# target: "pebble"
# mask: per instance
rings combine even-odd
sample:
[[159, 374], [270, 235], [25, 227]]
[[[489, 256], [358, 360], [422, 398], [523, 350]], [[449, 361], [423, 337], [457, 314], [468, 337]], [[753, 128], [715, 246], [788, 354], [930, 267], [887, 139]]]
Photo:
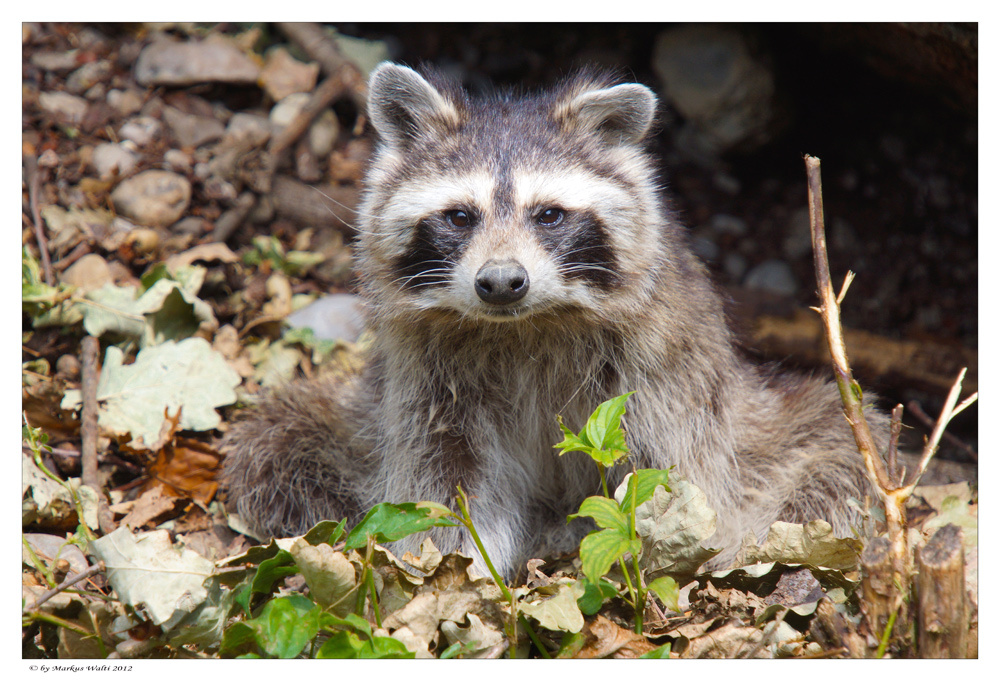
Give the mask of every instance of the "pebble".
[[92, 253], [84, 256], [64, 271], [61, 277], [61, 281], [77, 288], [85, 293], [102, 288], [105, 284], [113, 283], [113, 277], [107, 262], [99, 255]]
[[69, 75], [66, 81], [66, 90], [75, 94], [80, 94], [85, 92], [98, 83], [103, 82], [109, 79], [112, 71], [110, 62], [106, 60], [99, 60], [85, 64]]
[[225, 131], [224, 143], [236, 145], [260, 146], [267, 142], [271, 134], [271, 127], [267, 118], [259, 115], [240, 112], [233, 115], [230, 119]]
[[310, 95], [306, 93], [294, 93], [280, 100], [271, 110], [269, 117], [270, 122], [275, 130], [279, 130], [290, 124], [302, 111], [310, 99]]
[[747, 288], [767, 291], [788, 296], [794, 295], [797, 290], [797, 285], [790, 266], [783, 260], [772, 259], [763, 262], [751, 269], [744, 279], [743, 285]]
[[137, 160], [136, 156], [120, 144], [101, 143], [94, 150], [91, 162], [101, 178], [106, 179], [116, 176], [124, 177], [132, 173], [136, 166]]
[[699, 131], [706, 147], [719, 152], [737, 148], [745, 150], [760, 146], [770, 138], [778, 121], [774, 76], [767, 64], [755, 57], [744, 35], [730, 27], [715, 25], [681, 25], [664, 30], [656, 39], [652, 65], [663, 84], [663, 92], [681, 115]]
[[729, 252], [724, 256], [722, 265], [724, 270], [728, 276], [737, 281], [741, 278], [746, 271], [748, 266], [746, 258], [740, 254], [735, 252]]
[[64, 92], [48, 92], [39, 94], [39, 104], [43, 110], [70, 124], [77, 125], [82, 121], [87, 111], [89, 104], [84, 98]]
[[52, 51], [40, 51], [36, 52], [32, 55], [30, 60], [31, 64], [46, 71], [57, 72], [67, 72], [77, 68], [78, 64], [77, 62], [78, 50], [72, 48], [72, 50], [56, 52]]
[[797, 260], [811, 253], [812, 247], [809, 213], [808, 206], [804, 206], [794, 210], [789, 216], [786, 223], [786, 234], [782, 244], [784, 255], [791, 261]]
[[285, 321], [293, 328], [311, 328], [316, 338], [334, 340], [339, 339], [349, 342], [356, 342], [364, 328], [364, 319], [360, 297], [353, 294], [332, 294], [320, 298], [305, 307], [288, 314]]
[[178, 149], [170, 149], [165, 152], [163, 158], [164, 162], [173, 170], [180, 172], [187, 173], [191, 171], [192, 165], [191, 157], [186, 153]]
[[123, 182], [113, 191], [111, 196], [118, 212], [139, 224], [150, 226], [167, 226], [179, 220], [186, 210], [191, 199], [191, 185], [186, 178], [171, 172], [159, 170], [146, 170]]
[[64, 354], [57, 359], [56, 366], [56, 375], [67, 380], [75, 380], [79, 378], [81, 370], [81, 366], [79, 360], [73, 354]]
[[732, 215], [719, 213], [712, 216], [708, 222], [708, 226], [711, 231], [717, 234], [724, 234], [738, 236], [744, 236], [748, 231], [748, 227], [746, 222], [742, 219]]
[[228, 40], [221, 36], [214, 36], [202, 41], [190, 41], [180, 42], [164, 39], [158, 39], [143, 49], [135, 65], [135, 78], [142, 85], [184, 86], [208, 82], [220, 82], [251, 85], [256, 84], [260, 71], [256, 63]]
[[315, 88], [319, 71], [319, 65], [315, 63], [306, 64], [297, 60], [291, 56], [285, 48], [279, 46], [269, 51], [259, 79], [261, 86], [276, 102], [294, 93], [309, 93]]
[[143, 105], [143, 94], [135, 90], [123, 90], [113, 89], [107, 92], [107, 103], [122, 116], [129, 116], [139, 111]]
[[119, 137], [123, 139], [131, 140], [140, 147], [145, 147], [149, 145], [161, 136], [163, 128], [162, 123], [158, 120], [154, 118], [146, 116], [140, 116], [129, 120], [123, 124], [119, 130]]
[[172, 134], [175, 141], [182, 147], [198, 147], [209, 142], [221, 139], [225, 132], [225, 126], [219, 121], [214, 118], [192, 114], [186, 114], [173, 107], [166, 107], [163, 112], [164, 119]]
[[308, 132], [309, 149], [315, 157], [320, 158], [328, 156], [332, 151], [339, 134], [339, 123], [332, 110], [326, 109], [312, 124]]

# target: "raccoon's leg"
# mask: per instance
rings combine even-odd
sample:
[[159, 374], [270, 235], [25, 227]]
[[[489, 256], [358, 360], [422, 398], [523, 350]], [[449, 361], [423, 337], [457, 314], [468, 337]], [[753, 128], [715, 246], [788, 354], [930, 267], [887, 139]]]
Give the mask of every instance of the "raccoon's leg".
[[364, 497], [369, 476], [370, 428], [366, 427], [372, 410], [362, 379], [336, 382], [328, 379], [295, 383], [270, 393], [249, 417], [236, 423], [225, 439], [224, 481], [228, 489], [230, 504], [259, 536], [266, 537], [299, 535], [321, 520], [347, 518], [349, 523], [356, 522], [366, 509]]
[[[839, 537], [853, 536], [853, 530], [861, 530], [859, 514], [848, 503], [849, 498], [860, 500], [872, 493], [861, 455], [858, 451], [851, 430], [844, 417], [839, 394], [835, 385], [827, 381], [801, 376], [785, 376], [771, 387], [777, 391], [779, 408], [760, 420], [762, 437], [755, 448], [740, 459], [746, 490], [743, 502], [743, 527], [728, 527], [727, 550], [711, 562], [713, 566], [724, 567], [735, 554], [743, 534], [751, 530], [762, 540], [775, 520], [803, 524], [818, 518], [829, 522]], [[882, 447], [887, 442], [888, 422], [886, 415], [874, 409], [867, 409], [866, 416], [876, 441]]]

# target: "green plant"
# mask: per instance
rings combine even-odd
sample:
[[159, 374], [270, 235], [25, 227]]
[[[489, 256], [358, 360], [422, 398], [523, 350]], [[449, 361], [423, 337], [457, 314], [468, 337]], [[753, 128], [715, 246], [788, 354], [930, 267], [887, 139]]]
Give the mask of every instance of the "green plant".
[[[588, 454], [598, 465], [604, 496], [589, 497], [582, 502], [579, 512], [568, 518], [590, 517], [600, 528], [585, 536], [580, 547], [582, 569], [586, 578], [586, 592], [578, 602], [584, 613], [593, 615], [614, 588], [604, 579], [615, 563], [619, 565], [627, 590], [626, 600], [634, 607], [634, 632], [642, 634], [643, 614], [648, 592], [653, 591], [667, 606], [677, 609], [678, 584], [671, 577], [661, 577], [646, 585], [639, 562], [643, 544], [635, 529], [635, 508], [651, 498], [657, 487], [662, 485], [668, 492], [668, 470], [634, 469], [627, 479], [626, 491], [620, 503], [614, 500], [608, 490], [606, 470], [626, 459], [629, 450], [621, 424], [626, 402], [634, 391], [601, 403], [579, 433], [575, 434], [564, 425], [561, 417], [556, 417], [565, 437], [556, 447], [563, 454], [578, 451]], [[624, 557], [631, 555], [631, 566], [626, 565]]]

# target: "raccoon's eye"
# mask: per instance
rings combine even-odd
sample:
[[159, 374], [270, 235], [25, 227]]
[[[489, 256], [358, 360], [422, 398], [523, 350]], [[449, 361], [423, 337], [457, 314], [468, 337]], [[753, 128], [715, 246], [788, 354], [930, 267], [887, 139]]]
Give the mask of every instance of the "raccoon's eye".
[[537, 215], [536, 220], [541, 226], [552, 227], [561, 223], [564, 217], [564, 211], [558, 208], [547, 208]]
[[474, 226], [475, 218], [470, 212], [463, 210], [458, 209], [446, 211], [445, 216], [448, 223], [455, 228], [464, 229]]

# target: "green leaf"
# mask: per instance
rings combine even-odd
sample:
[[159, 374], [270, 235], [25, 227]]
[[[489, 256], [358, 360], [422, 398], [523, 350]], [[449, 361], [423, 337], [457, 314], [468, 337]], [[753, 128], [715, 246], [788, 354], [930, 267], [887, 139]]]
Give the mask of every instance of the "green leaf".
[[339, 539], [343, 533], [346, 523], [346, 518], [338, 522], [331, 520], [327, 520], [319, 522], [304, 535], [305, 541], [314, 546], [322, 543], [333, 546]]
[[366, 642], [361, 640], [355, 633], [347, 631], [340, 631], [329, 638], [320, 648], [316, 654], [316, 659], [359, 659]]
[[362, 650], [362, 659], [411, 659], [415, 658], [415, 654], [409, 651], [401, 641], [390, 637], [373, 637], [365, 649]]
[[670, 659], [671, 644], [667, 643], [662, 646], [648, 652], [640, 656], [638, 659]]
[[564, 425], [561, 415], [557, 415], [558, 424], [564, 435], [564, 440], [554, 446], [554, 448], [561, 449], [559, 456], [571, 452], [578, 451], [587, 453], [593, 457], [592, 451], [595, 450], [590, 443], [585, 440], [585, 435], [582, 431], [580, 436], [576, 435]]
[[568, 516], [568, 520], [583, 517], [591, 517], [599, 527], [616, 531], [623, 537], [627, 538], [629, 533], [628, 517], [620, 510], [618, 505], [614, 500], [603, 497], [592, 496], [585, 499], [581, 504], [579, 512]]
[[617, 589], [607, 580], [602, 579], [595, 583], [588, 581], [584, 581], [585, 593], [577, 599], [577, 603], [582, 613], [588, 616], [596, 614], [598, 612], [605, 601], [617, 595]]
[[591, 533], [582, 540], [580, 547], [580, 556], [582, 564], [582, 570], [589, 581], [594, 582], [606, 575], [615, 561], [627, 552], [637, 554], [641, 548], [641, 542], [638, 538], [631, 541], [616, 530], [606, 529]]
[[345, 550], [357, 549], [366, 545], [368, 535], [374, 536], [376, 543], [389, 543], [436, 526], [456, 526], [454, 522], [441, 518], [435, 517], [431, 508], [420, 508], [414, 503], [397, 504], [383, 503], [377, 505], [370, 510], [360, 524], [353, 528], [346, 539]]
[[274, 590], [274, 583], [287, 576], [295, 574], [300, 571], [294, 560], [293, 556], [287, 550], [280, 550], [277, 555], [261, 562], [251, 585], [251, 592], [267, 594]]
[[256, 643], [256, 630], [251, 626], [245, 622], [237, 622], [224, 631], [220, 651], [220, 656], [225, 657], [241, 657], [249, 654]]
[[663, 604], [675, 612], [681, 612], [678, 604], [679, 590], [679, 586], [675, 580], [667, 575], [656, 579], [652, 582], [648, 584], [648, 590], [653, 592], [660, 600]]
[[[669, 476], [669, 470], [647, 469], [635, 470], [637, 480], [636, 484], [637, 494], [635, 505], [637, 507], [652, 498], [657, 487], [662, 485], [668, 493], [670, 489], [668, 484]], [[624, 497], [619, 506], [623, 512], [628, 513], [631, 508], [631, 493], [632, 487], [628, 486]], [[634, 474], [629, 473], [629, 477]]]
[[596, 448], [612, 453], [614, 461], [626, 455], [628, 451], [625, 442], [624, 432], [620, 429], [620, 423], [625, 411], [625, 404], [627, 400], [635, 391], [624, 394], [601, 403], [587, 422], [585, 429], [588, 440]]
[[287, 597], [275, 598], [266, 604], [258, 617], [245, 623], [254, 630], [256, 642], [270, 656], [284, 659], [295, 658], [317, 634], [319, 630], [319, 620], [323, 610], [303, 596], [296, 594]]

